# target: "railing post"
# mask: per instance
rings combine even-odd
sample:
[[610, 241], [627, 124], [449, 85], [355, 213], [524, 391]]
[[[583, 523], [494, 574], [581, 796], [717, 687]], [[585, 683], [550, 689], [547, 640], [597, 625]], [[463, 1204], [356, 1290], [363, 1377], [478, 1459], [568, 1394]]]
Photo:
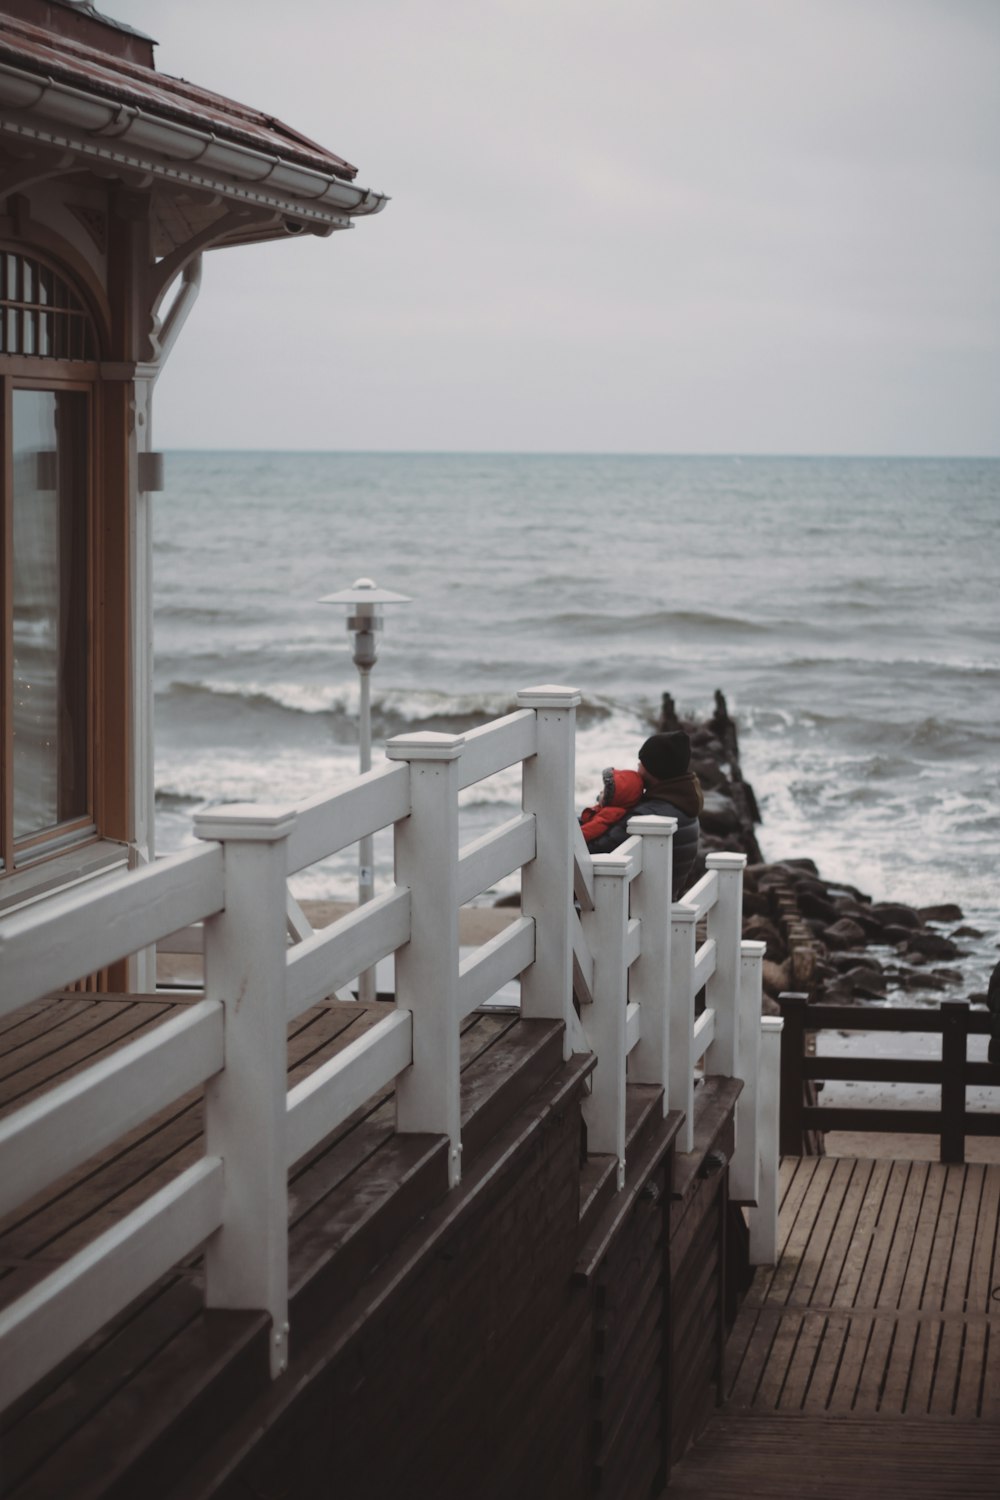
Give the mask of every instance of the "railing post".
[[458, 889], [458, 821], [459, 761], [465, 737], [429, 732], [396, 736], [386, 744], [387, 757], [410, 763], [410, 814], [395, 825], [395, 882], [410, 889], [411, 933], [409, 942], [397, 951], [395, 965], [396, 1007], [413, 1012], [413, 1063], [398, 1079], [396, 1095], [397, 1127], [401, 1132], [445, 1134], [450, 1141], [449, 1184], [455, 1186], [461, 1177]]
[[758, 1202], [759, 1166], [758, 1133], [761, 1110], [765, 1107], [760, 1082], [760, 1063], [762, 992], [762, 968], [766, 945], [762, 942], [744, 941], [741, 946], [737, 1075], [743, 1082], [743, 1089], [737, 1101], [735, 1115], [735, 1149], [730, 1168], [730, 1198], [745, 1204]]
[[706, 1072], [730, 1078], [737, 1076], [739, 1017], [738, 1010], [740, 975], [742, 924], [742, 886], [746, 855], [722, 852], [708, 854], [705, 868], [718, 874], [718, 897], [708, 914], [707, 934], [716, 944], [715, 971], [707, 985], [706, 1005], [715, 1011], [715, 1034], [705, 1058]]
[[285, 1370], [288, 1360], [288, 1307], [286, 1118], [287, 1114], [286, 922], [287, 838], [296, 821], [294, 812], [267, 806], [235, 805], [195, 815], [195, 836], [223, 843], [225, 854], [225, 910], [204, 922], [205, 998], [222, 1002], [225, 1008], [225, 1066], [205, 1087], [206, 1154], [220, 1156], [224, 1163], [224, 1215], [222, 1227], [206, 1244], [206, 1306], [215, 1308], [267, 1310], [272, 1320], [270, 1363], [272, 1379]]
[[523, 868], [521, 879], [521, 911], [535, 921], [535, 960], [521, 977], [521, 1013], [524, 1018], [561, 1020], [564, 1024], [564, 1058], [570, 1057], [572, 1025], [573, 951], [572, 931], [574, 871], [575, 713], [582, 697], [575, 688], [547, 684], [518, 692], [517, 704], [536, 713], [537, 753], [523, 763], [522, 808], [536, 817], [536, 857]]
[[809, 996], [802, 993], [783, 993], [778, 997], [784, 1025], [781, 1041], [780, 1064], [780, 1150], [782, 1155], [802, 1156], [804, 1148], [804, 1092], [803, 1067], [805, 1028], [805, 1012]]
[[964, 1161], [966, 1096], [965, 1079], [969, 1006], [967, 1001], [943, 1001], [940, 1006], [942, 1029], [942, 1062], [940, 1158], [942, 1162], [960, 1163]]
[[663, 1113], [667, 1113], [669, 1105], [669, 996], [673, 838], [677, 825], [677, 819], [662, 817], [633, 817], [629, 823], [629, 833], [642, 836], [642, 873], [633, 884], [631, 909], [641, 922], [641, 950], [631, 969], [629, 979], [629, 998], [639, 1003], [641, 1011], [641, 1037], [628, 1060], [628, 1076], [635, 1082], [660, 1086], [663, 1090]]
[[696, 911], [677, 902], [671, 909], [671, 952], [669, 1010], [669, 1108], [683, 1111], [685, 1119], [679, 1138], [679, 1149], [685, 1152], [693, 1150], [694, 1080], [693, 1033], [694, 1021], [694, 973], [696, 950]]
[[777, 1260], [779, 1193], [779, 1078], [781, 1067], [782, 1033], [784, 1023], [782, 1018], [766, 1016], [760, 1019], [760, 1109], [758, 1119], [758, 1145], [760, 1168], [757, 1204], [749, 1213], [749, 1258], [752, 1265], [775, 1265]]
[[625, 1096], [627, 971], [625, 945], [628, 918], [629, 862], [615, 854], [593, 857], [594, 890], [594, 911], [585, 917], [584, 924], [594, 958], [593, 1005], [587, 1008], [586, 1027], [589, 1042], [597, 1057], [591, 1094], [583, 1102], [583, 1113], [588, 1128], [588, 1151], [618, 1157], [617, 1185], [620, 1190], [625, 1182]]

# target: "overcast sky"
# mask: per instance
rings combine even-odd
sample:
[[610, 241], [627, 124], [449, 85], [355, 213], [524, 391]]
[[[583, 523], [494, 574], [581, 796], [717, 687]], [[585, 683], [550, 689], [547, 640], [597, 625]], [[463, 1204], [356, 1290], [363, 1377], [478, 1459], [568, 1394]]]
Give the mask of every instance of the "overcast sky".
[[100, 7], [158, 39], [157, 67], [269, 111], [355, 163], [359, 182], [393, 196], [383, 213], [345, 233], [207, 254], [202, 294], [157, 388], [156, 443], [162, 447], [658, 452], [1000, 454], [1000, 3], [996, 0], [289, 0], [103, 0]]

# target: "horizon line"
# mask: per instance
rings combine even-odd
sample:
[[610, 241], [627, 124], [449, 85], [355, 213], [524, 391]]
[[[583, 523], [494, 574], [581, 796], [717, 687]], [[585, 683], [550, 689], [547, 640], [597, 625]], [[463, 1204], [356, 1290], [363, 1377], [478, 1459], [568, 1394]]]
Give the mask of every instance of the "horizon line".
[[748, 460], [771, 459], [831, 459], [841, 461], [915, 461], [992, 462], [1000, 460], [1000, 453], [839, 453], [816, 451], [716, 452], [647, 450], [493, 449], [453, 448], [363, 448], [277, 447], [227, 446], [214, 447], [186, 446], [164, 446], [162, 452], [218, 454], [232, 453], [323, 456], [544, 458], [729, 459]]

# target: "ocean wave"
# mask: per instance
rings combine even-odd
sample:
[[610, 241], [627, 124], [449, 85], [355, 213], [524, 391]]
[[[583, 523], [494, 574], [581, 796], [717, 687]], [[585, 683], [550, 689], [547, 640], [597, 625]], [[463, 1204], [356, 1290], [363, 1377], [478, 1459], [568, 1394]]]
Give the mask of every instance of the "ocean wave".
[[[358, 691], [332, 692], [328, 685], [313, 683], [210, 682], [173, 679], [167, 688], [157, 693], [158, 703], [166, 710], [192, 705], [226, 705], [253, 712], [312, 717], [321, 716], [355, 735], [358, 710]], [[485, 692], [464, 694], [386, 689], [378, 694], [372, 706], [372, 726], [375, 737], [386, 738], [418, 728], [460, 734], [519, 709], [515, 694]], [[582, 728], [607, 719], [619, 710], [612, 701], [596, 695], [584, 698], [577, 710], [577, 723]]]
[[750, 635], [768, 635], [775, 629], [789, 628], [796, 622], [788, 621], [767, 622], [704, 610], [657, 610], [624, 614], [614, 614], [575, 610], [548, 615], [519, 617], [510, 622], [517, 629], [546, 630], [557, 628], [576, 630], [584, 629], [606, 635], [645, 634], [672, 628], [720, 633], [736, 633]]

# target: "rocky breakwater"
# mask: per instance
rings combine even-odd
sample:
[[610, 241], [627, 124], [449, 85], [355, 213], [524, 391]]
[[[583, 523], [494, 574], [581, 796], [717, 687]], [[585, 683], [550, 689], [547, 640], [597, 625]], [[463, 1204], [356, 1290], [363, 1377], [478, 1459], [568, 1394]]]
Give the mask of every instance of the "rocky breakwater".
[[916, 909], [900, 903], [878, 902], [851, 885], [825, 880], [809, 857], [770, 862], [764, 859], [755, 833], [761, 819], [753, 789], [742, 775], [737, 731], [721, 692], [716, 692], [714, 713], [705, 723], [679, 717], [670, 694], [664, 695], [657, 728], [687, 730], [692, 742], [692, 762], [705, 791], [700, 860], [693, 877], [701, 877], [706, 854], [719, 850], [746, 853], [748, 861], [744, 879], [744, 937], [764, 942], [764, 1003], [767, 1013], [778, 1014], [777, 997], [786, 990], [807, 994], [812, 1002], [861, 1003], [906, 995], [927, 999], [961, 985], [964, 975], [949, 962], [963, 957], [962, 940], [979, 940], [984, 934], [964, 924], [960, 907], [945, 905]]

